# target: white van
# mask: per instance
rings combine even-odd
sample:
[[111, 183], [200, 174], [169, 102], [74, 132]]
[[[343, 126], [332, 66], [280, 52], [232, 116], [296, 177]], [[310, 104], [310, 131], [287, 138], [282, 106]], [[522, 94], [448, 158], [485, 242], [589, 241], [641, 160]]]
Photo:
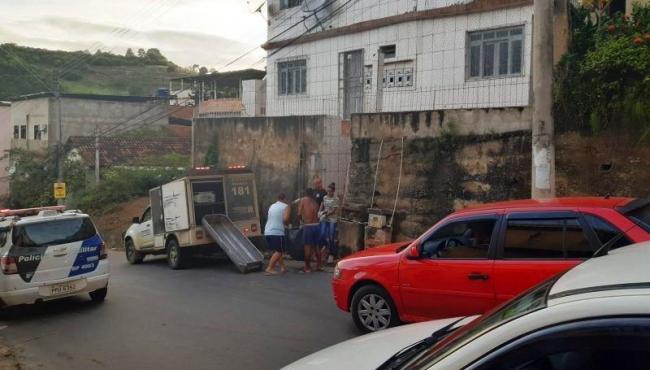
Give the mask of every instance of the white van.
[[20, 210], [0, 210], [0, 307], [34, 303], [87, 293], [93, 301], [103, 301], [107, 294], [110, 269], [105, 246], [93, 223], [88, 215], [77, 211], [63, 211], [63, 207], [48, 207]]

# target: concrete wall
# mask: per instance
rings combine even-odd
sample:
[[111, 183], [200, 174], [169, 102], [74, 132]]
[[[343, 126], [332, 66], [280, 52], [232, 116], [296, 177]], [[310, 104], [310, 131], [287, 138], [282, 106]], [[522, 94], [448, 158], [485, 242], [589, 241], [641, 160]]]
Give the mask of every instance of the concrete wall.
[[[530, 110], [519, 108], [508, 109], [433, 111], [429, 112], [353, 115], [352, 122], [352, 164], [350, 174], [350, 191], [347, 197], [348, 216], [359, 221], [365, 221], [367, 209], [373, 207], [390, 218], [395, 206], [395, 220], [393, 224], [393, 237], [397, 240], [414, 238], [448, 213], [474, 203], [529, 197], [530, 179]], [[374, 189], [374, 204], [370, 205]], [[400, 177], [400, 161], [403, 171]], [[376, 188], [374, 184], [375, 175], [377, 179]]]
[[343, 185], [350, 155], [350, 140], [341, 129], [341, 121], [332, 117], [318, 116], [307, 117], [241, 117], [219, 118], [199, 118], [194, 120], [193, 141], [193, 160], [195, 165], [203, 165], [208, 152], [217, 153], [219, 165], [225, 167], [232, 165], [244, 165], [253, 169], [257, 176], [258, 191], [261, 209], [265, 213], [268, 206], [274, 202], [279, 192], [285, 192], [290, 199], [296, 199], [305, 187], [311, 186], [310, 178], [318, 173], [326, 183], [333, 182]]
[[[288, 46], [276, 52], [271, 49], [267, 62], [267, 86], [268, 116], [325, 114], [330, 115], [340, 115], [341, 107], [339, 53], [356, 50], [363, 50], [364, 65], [370, 69], [372, 83], [363, 89], [363, 112], [389, 112], [490, 107], [516, 107], [529, 105], [530, 54], [532, 39], [532, 5], [408, 22]], [[470, 80], [466, 78], [466, 49], [468, 32], [515, 25], [525, 25], [523, 71], [521, 76]], [[372, 19], [413, 11], [415, 1], [360, 1], [328, 23], [326, 27], [344, 26], [367, 18]], [[381, 110], [377, 106], [378, 48], [382, 46], [396, 44], [396, 57], [386, 61], [397, 67], [407, 65], [414, 69], [413, 86], [394, 88], [381, 88]], [[278, 63], [298, 59], [307, 59], [307, 90], [305, 94], [295, 95], [278, 95]], [[446, 6], [469, 1], [417, 1], [417, 10]], [[270, 36], [277, 32], [273, 25], [285, 19], [280, 14], [277, 19], [271, 21]], [[284, 28], [294, 23], [286, 21]], [[385, 71], [390, 70], [390, 65], [386, 64]], [[295, 27], [302, 32], [304, 27]]]
[[558, 196], [576, 196], [580, 195], [644, 197], [650, 197], [650, 171], [650, 143], [639, 143], [638, 138], [614, 132], [605, 132], [597, 135], [577, 132], [561, 132], [556, 137], [556, 148], [557, 190]]
[[251, 117], [266, 116], [266, 84], [265, 80], [246, 80], [242, 82], [242, 101], [245, 107], [246, 111], [245, 115]]
[[0, 102], [0, 178], [0, 207], [4, 206], [3, 199], [7, 197], [9, 192], [8, 172], [8, 168], [10, 164], [8, 158], [4, 158], [8, 154], [7, 152], [10, 148], [13, 131], [10, 118], [11, 110], [10, 105]]
[[[163, 100], [140, 102], [110, 101], [87, 99], [63, 98], [61, 108], [63, 130], [62, 134], [63, 142], [66, 142], [69, 136], [87, 136], [94, 135], [96, 126], [101, 132], [120, 124], [120, 127], [110, 134], [116, 134], [131, 128], [163, 126], [168, 125], [167, 108], [167, 102]], [[49, 133], [49, 140], [54, 144], [58, 139], [58, 110], [55, 98], [50, 98], [49, 110], [51, 119]]]

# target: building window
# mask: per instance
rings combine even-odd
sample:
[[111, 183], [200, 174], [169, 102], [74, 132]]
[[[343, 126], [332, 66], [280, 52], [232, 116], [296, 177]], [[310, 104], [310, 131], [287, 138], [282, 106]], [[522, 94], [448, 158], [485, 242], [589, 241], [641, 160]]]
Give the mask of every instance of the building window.
[[302, 94], [306, 92], [307, 78], [306, 60], [297, 60], [278, 63], [278, 88], [279, 95], [291, 95]]
[[20, 139], [27, 139], [27, 126], [25, 125], [21, 125], [20, 128]]
[[41, 133], [39, 125], [34, 125], [33, 128], [33, 139], [36, 140], [41, 140]]
[[468, 33], [467, 68], [467, 74], [469, 78], [486, 78], [521, 75], [523, 70], [523, 58], [524, 26]]
[[18, 125], [15, 125], [14, 127], [14, 131], [13, 135], [14, 139], [19, 139], [20, 137], [20, 129]]
[[280, 9], [286, 9], [298, 6], [302, 4], [303, 0], [280, 0]]
[[380, 47], [380, 50], [383, 55], [385, 59], [391, 58], [395, 58], [396, 56], [396, 45], [392, 44], [394, 45], [389, 45]]

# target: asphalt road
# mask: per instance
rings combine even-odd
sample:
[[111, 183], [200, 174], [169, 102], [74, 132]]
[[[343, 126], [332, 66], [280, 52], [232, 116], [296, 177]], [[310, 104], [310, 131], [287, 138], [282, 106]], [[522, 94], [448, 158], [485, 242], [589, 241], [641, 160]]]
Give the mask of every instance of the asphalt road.
[[121, 252], [111, 252], [112, 274], [107, 301], [94, 305], [87, 297], [76, 297], [35, 306], [13, 307], [0, 312], [0, 338], [15, 349], [24, 369], [276, 369], [315, 351], [357, 335], [349, 316], [337, 309], [331, 297], [329, 282], [330, 275], [326, 273], [303, 275], [292, 272], [282, 276], [265, 276], [261, 273], [241, 274], [227, 261], [205, 260], [188, 270], [174, 271], [167, 268], [165, 258], [147, 259], [144, 264], [135, 266], [127, 265]]

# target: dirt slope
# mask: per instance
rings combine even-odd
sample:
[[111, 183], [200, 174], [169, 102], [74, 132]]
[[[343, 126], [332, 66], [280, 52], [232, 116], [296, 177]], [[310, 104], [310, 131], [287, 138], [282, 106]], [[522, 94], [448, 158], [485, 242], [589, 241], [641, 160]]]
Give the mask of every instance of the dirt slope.
[[93, 219], [108, 248], [115, 249], [123, 249], [122, 240], [122, 233], [126, 231], [131, 224], [133, 216], [141, 216], [144, 210], [148, 205], [149, 201], [149, 197], [141, 197], [118, 205], [112, 210], [105, 214], [97, 216], [93, 216]]

